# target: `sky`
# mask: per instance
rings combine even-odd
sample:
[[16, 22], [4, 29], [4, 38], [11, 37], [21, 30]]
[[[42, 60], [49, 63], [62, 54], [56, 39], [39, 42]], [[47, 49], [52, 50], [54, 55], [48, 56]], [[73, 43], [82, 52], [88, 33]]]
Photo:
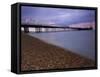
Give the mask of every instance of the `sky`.
[[50, 25], [54, 26], [52, 25], [63, 26], [67, 26], [72, 24], [81, 23], [94, 22], [95, 20], [95, 10], [90, 10], [76, 9], [69, 9], [57, 8], [53, 8], [39, 7], [26, 6], [22, 6], [21, 9], [21, 24], [27, 24], [29, 25], [32, 24], [30, 25], [35, 24], [45, 24]]

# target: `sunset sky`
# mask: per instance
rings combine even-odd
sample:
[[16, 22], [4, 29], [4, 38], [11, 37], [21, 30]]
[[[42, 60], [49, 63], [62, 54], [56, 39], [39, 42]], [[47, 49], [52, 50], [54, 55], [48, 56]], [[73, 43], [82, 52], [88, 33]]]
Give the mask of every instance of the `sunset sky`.
[[21, 24], [47, 24], [54, 25], [63, 26], [67, 26], [73, 24], [81, 23], [94, 22], [95, 20], [95, 10], [87, 10], [73, 9], [68, 9], [54, 8], [48, 8], [40, 7], [36, 7], [22, 6], [21, 9]]

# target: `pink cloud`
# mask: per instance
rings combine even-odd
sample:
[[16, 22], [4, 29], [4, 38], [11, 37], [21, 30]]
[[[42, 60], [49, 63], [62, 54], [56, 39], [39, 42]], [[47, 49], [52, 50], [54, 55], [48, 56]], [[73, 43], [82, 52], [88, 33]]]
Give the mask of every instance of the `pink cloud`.
[[88, 22], [84, 23], [81, 23], [69, 25], [71, 27], [84, 28], [88, 28], [93, 27], [91, 28], [95, 29], [95, 22]]

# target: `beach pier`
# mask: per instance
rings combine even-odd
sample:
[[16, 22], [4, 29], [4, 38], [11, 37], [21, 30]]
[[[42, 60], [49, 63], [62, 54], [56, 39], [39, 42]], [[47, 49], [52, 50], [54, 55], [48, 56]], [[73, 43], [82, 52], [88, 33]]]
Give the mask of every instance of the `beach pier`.
[[45, 31], [48, 32], [49, 30], [49, 28], [46, 28]]
[[86, 28], [72, 27], [68, 26], [64, 27], [59, 26], [55, 26], [47, 25], [49, 26], [39, 25], [22, 25], [23, 29], [24, 27], [24, 32], [27, 33], [29, 33], [29, 28], [34, 28], [35, 29], [34, 32], [51, 32], [62, 31], [75, 30], [91, 30], [93, 28]]
[[35, 28], [35, 32], [42, 32], [42, 28]]
[[29, 28], [28, 27], [24, 27], [24, 32], [27, 33], [29, 32]]

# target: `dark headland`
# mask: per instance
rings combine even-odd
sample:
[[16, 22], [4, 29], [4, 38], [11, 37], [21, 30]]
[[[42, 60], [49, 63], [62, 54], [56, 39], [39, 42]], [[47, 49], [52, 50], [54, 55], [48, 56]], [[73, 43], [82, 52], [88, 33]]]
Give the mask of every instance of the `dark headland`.
[[35, 70], [53, 69], [57, 69], [70, 68], [74, 68], [87, 67], [91, 67], [95, 66], [95, 62], [80, 55], [73, 53], [69, 50], [66, 50], [57, 46], [46, 43], [45, 42], [38, 39], [34, 37], [32, 37], [22, 32], [21, 35], [21, 51], [22, 49], [21, 54], [21, 69], [22, 71]]

